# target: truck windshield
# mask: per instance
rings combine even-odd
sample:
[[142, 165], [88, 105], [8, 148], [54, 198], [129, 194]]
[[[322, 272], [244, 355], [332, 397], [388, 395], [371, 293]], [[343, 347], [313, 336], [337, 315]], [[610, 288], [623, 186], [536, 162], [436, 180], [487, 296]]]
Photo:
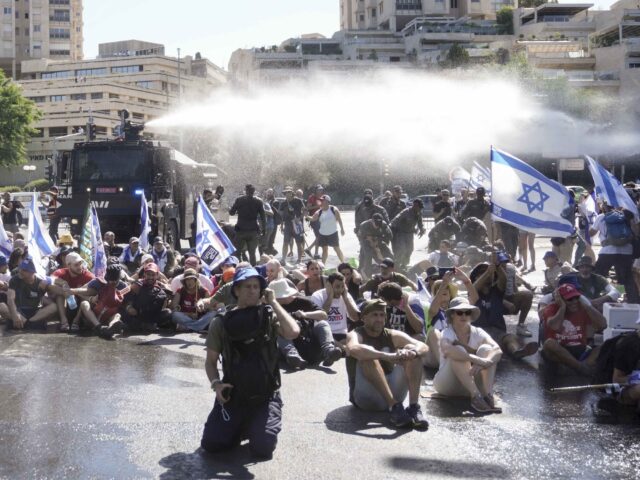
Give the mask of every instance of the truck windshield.
[[151, 171], [150, 165], [145, 162], [144, 151], [135, 149], [105, 149], [77, 153], [74, 169], [74, 177], [78, 181], [146, 181]]

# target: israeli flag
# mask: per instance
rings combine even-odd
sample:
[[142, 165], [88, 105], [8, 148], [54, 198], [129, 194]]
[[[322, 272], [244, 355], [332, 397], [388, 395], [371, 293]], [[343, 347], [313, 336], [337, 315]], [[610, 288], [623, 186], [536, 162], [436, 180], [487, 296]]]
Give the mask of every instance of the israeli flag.
[[631, 212], [638, 221], [639, 218], [637, 206], [624, 188], [620, 181], [602, 166], [589, 156], [585, 156], [587, 160], [589, 169], [594, 181], [595, 187], [595, 192], [598, 197], [614, 208], [620, 207]]
[[551, 180], [519, 159], [492, 147], [491, 152], [492, 214], [493, 219], [507, 223], [529, 232], [535, 233], [541, 236], [549, 236], [566, 238], [574, 233], [574, 227], [571, 222], [562, 216], [562, 212], [567, 212], [570, 207], [569, 203], [570, 197], [566, 188], [557, 182]]
[[6, 232], [3, 225], [2, 219], [0, 217], [0, 254], [8, 258], [13, 250], [13, 245]]
[[432, 300], [432, 295], [428, 291], [424, 282], [420, 276], [416, 276], [417, 286], [417, 294], [420, 302], [428, 308]]
[[104, 247], [99, 220], [96, 209], [93, 205], [91, 208], [92, 226], [91, 236], [92, 244], [93, 266], [93, 274], [97, 277], [104, 278], [107, 266], [107, 259]]
[[140, 196], [141, 200], [141, 207], [140, 214], [142, 229], [139, 239], [140, 243], [140, 248], [144, 251], [148, 251], [149, 247], [149, 236], [151, 232], [151, 225], [149, 216], [148, 211], [148, 204], [143, 190]]
[[490, 170], [482, 166], [476, 161], [474, 161], [471, 172], [470, 182], [470, 186], [477, 189], [478, 188], [483, 187], [487, 193], [491, 193], [491, 174]]
[[38, 200], [34, 191], [29, 209], [28, 233], [27, 240], [28, 250], [29, 254], [32, 258], [38, 274], [42, 276], [46, 276], [46, 271], [43, 265], [43, 258], [54, 253], [55, 249], [55, 245], [44, 226], [38, 207]]
[[196, 251], [206, 269], [212, 271], [235, 252], [235, 247], [220, 227], [207, 206], [202, 197], [199, 197], [197, 206], [196, 219]]

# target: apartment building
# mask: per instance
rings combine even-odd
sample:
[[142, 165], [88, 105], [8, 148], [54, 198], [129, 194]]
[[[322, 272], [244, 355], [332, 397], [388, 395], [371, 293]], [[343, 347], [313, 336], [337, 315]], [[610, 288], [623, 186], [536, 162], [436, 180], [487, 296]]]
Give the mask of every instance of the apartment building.
[[227, 73], [208, 60], [200, 57], [186, 56], [180, 59], [163, 55], [165, 46], [134, 40], [99, 45], [101, 56], [95, 59], [79, 61], [56, 61], [48, 59], [30, 60], [22, 62], [20, 85], [25, 96], [35, 102], [43, 114], [42, 118], [35, 126], [38, 132], [28, 145], [28, 164], [37, 166], [35, 172], [8, 171], [2, 170], [2, 183], [7, 184], [20, 184], [32, 178], [42, 178], [47, 159], [52, 158], [55, 150], [70, 149], [74, 142], [83, 138], [55, 139], [83, 130], [91, 116], [96, 126], [96, 132], [99, 139], [112, 138], [119, 123], [118, 111], [124, 109], [130, 110], [132, 122], [147, 122], [165, 114], [180, 102], [186, 103], [196, 101], [208, 95], [227, 81]]
[[514, 2], [510, 0], [340, 0], [340, 22], [341, 30], [386, 30], [394, 32], [400, 32], [414, 19], [421, 16], [458, 18], [465, 17], [470, 19], [487, 20], [495, 20], [497, 11], [506, 6], [513, 6]]
[[22, 61], [33, 59], [48, 58], [56, 60], [65, 60], [77, 61], [83, 59], [83, 7], [82, 0], [0, 0], [0, 68], [15, 79], [20, 78], [20, 66]]

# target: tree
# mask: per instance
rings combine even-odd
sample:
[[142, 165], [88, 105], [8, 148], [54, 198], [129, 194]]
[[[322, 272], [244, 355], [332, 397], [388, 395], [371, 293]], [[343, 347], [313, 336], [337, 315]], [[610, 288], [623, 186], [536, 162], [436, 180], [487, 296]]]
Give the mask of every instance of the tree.
[[541, 5], [548, 2], [546, 1], [548, 0], [523, 0], [519, 1], [518, 6], [522, 8], [533, 8]]
[[0, 165], [5, 166], [19, 165], [26, 161], [26, 145], [37, 132], [31, 125], [40, 118], [40, 112], [33, 102], [22, 96], [19, 86], [6, 77], [0, 69]]
[[514, 33], [513, 16], [513, 7], [502, 7], [496, 14], [496, 22], [500, 27], [501, 33], [511, 35]]
[[455, 68], [460, 67], [465, 65], [469, 63], [469, 55], [466, 49], [458, 44], [453, 44], [451, 48], [448, 51], [446, 58], [446, 63], [448, 67]]

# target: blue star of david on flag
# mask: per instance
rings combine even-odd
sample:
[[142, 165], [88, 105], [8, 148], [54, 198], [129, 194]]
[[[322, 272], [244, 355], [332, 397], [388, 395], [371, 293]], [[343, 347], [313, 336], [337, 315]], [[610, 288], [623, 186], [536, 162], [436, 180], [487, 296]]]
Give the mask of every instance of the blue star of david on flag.
[[196, 251], [201, 258], [205, 271], [210, 271], [214, 269], [235, 252], [235, 247], [220, 227], [202, 198], [199, 197], [196, 215]]
[[[536, 210], [544, 211], [544, 203], [549, 199], [549, 195], [542, 191], [541, 186], [539, 182], [535, 182], [535, 184], [529, 185], [522, 183], [524, 193], [518, 198], [518, 201], [525, 203], [528, 209], [529, 213], [531, 213]], [[539, 201], [536, 202], [531, 199], [532, 192], [534, 198], [537, 193], [539, 197]]]

